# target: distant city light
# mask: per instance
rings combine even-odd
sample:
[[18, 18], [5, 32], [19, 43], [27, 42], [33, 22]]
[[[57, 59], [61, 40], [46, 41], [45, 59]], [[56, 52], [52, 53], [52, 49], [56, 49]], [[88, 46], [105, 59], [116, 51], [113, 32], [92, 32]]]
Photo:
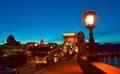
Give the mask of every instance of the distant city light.
[[54, 47], [51, 46], [50, 48], [52, 49]]
[[33, 45], [37, 46], [39, 44], [36, 43]]

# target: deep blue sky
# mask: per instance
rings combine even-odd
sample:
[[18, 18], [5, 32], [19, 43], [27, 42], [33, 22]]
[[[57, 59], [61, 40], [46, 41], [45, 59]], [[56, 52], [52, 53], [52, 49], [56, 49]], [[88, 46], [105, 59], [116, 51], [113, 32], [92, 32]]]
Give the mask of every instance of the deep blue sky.
[[95, 41], [98, 42], [102, 43], [105, 42], [111, 42], [113, 43], [120, 42], [120, 0], [0, 0], [0, 44], [1, 44], [5, 43], [8, 36], [8, 35], [12, 34], [15, 38], [16, 40], [22, 42], [20, 43], [33, 42], [37, 42], [39, 43], [41, 39], [44, 39], [45, 42], [52, 42], [63, 43], [63, 39], [62, 37], [63, 33], [70, 32], [77, 32], [81, 31], [84, 32], [85, 36], [85, 40], [88, 41], [89, 36], [89, 32], [86, 28], [83, 21], [83, 13], [88, 10], [92, 10], [96, 11], [97, 15], [97, 20], [95, 29], [93, 30], [94, 34]]

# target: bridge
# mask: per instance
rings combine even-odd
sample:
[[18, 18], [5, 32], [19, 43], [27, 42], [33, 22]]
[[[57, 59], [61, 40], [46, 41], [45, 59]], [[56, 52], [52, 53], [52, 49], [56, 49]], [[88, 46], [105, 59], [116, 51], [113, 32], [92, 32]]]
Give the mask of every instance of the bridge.
[[63, 61], [53, 64], [50, 65], [40, 70], [34, 72], [34, 74], [119, 74], [120, 73], [120, 69], [116, 67], [110, 65], [100, 62], [96, 61], [98, 62], [88, 62], [86, 58], [87, 57], [83, 57], [79, 56], [76, 54], [73, 58], [67, 61]]
[[77, 56], [76, 54], [73, 58], [67, 61], [62, 61], [51, 65], [46, 67], [43, 69], [39, 71], [36, 71], [35, 74], [83, 74], [83, 72], [81, 68], [77, 62]]
[[120, 68], [118, 68], [114, 66], [104, 63], [97, 61], [89, 62], [87, 58], [85, 57], [87, 56], [78, 56], [78, 54], [75, 54], [72, 59], [71, 57], [69, 60], [64, 61], [60, 61], [56, 63], [52, 64], [49, 65], [39, 69], [35, 70], [33, 70], [32, 65], [29, 64], [22, 67], [15, 68], [16, 72], [16, 74], [120, 74]]

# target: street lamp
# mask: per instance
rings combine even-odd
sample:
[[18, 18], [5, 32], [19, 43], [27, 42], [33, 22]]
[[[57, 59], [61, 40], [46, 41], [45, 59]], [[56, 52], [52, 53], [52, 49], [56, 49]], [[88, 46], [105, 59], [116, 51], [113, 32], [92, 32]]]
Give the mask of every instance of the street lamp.
[[67, 44], [67, 51], [66, 53], [67, 57], [67, 61], [70, 57], [69, 50], [69, 43], [67, 41], [66, 46]]
[[90, 34], [89, 41], [89, 53], [94, 53], [95, 52], [94, 43], [94, 39], [92, 31], [95, 26], [94, 24], [95, 22], [96, 16], [96, 12], [92, 11], [87, 11], [89, 12], [85, 12], [84, 15], [84, 19], [86, 24], [86, 28], [90, 29], [89, 30], [89, 36]]
[[68, 42], [66, 43], [67, 47], [67, 55], [69, 53], [68, 48], [69, 43]]

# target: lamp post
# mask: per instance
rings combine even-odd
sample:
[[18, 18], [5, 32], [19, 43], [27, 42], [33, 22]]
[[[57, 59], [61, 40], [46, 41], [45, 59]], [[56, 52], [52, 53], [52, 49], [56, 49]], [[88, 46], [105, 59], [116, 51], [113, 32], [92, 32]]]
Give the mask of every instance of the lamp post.
[[66, 52], [67, 56], [67, 61], [70, 57], [69, 50], [69, 43], [68, 42], [66, 43], [67, 47], [67, 54]]
[[94, 54], [95, 52], [94, 41], [93, 32], [92, 31], [95, 26], [95, 24], [94, 26], [95, 20], [96, 12], [92, 11], [87, 11], [89, 12], [85, 12], [84, 15], [84, 19], [86, 24], [86, 28], [90, 29], [89, 30], [89, 37], [90, 35], [89, 40], [89, 54]]

